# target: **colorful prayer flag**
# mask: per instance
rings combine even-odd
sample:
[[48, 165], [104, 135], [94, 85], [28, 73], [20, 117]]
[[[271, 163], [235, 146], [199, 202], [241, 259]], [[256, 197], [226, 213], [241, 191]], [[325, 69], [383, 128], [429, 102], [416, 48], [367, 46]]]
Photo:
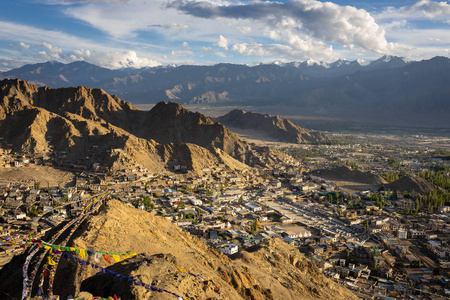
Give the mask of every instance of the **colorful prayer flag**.
[[48, 264], [54, 266], [52, 265], [56, 265], [56, 263], [50, 256], [48, 259]]
[[105, 260], [109, 263], [111, 263], [111, 259], [110, 255], [105, 253], [103, 256]]

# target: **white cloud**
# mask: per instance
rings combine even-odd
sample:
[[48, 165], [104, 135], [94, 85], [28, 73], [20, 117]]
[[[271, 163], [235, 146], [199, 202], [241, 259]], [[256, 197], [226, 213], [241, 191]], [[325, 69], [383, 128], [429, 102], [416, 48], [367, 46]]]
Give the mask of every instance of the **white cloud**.
[[427, 0], [422, 0], [409, 7], [406, 7], [402, 10], [406, 13], [413, 15], [415, 15], [419, 13], [430, 19], [439, 18], [443, 17], [448, 19], [450, 16], [450, 4], [444, 1], [440, 2], [436, 2]]
[[115, 4], [122, 3], [126, 3], [130, 1], [128, 0], [33, 0], [34, 2], [49, 5], [68, 6], [76, 4], [78, 5], [80, 4], [99, 3], [99, 4], [112, 3], [117, 3]]
[[161, 64], [154, 60], [143, 57], [139, 57], [135, 51], [113, 52], [101, 52], [79, 49], [81, 50], [76, 50], [71, 53], [69, 53], [67, 58], [73, 61], [81, 60], [101, 66], [113, 69], [132, 67], [134, 68], [153, 67], [160, 66]]
[[8, 59], [0, 58], [0, 72], [2, 72], [10, 70], [16, 68], [21, 67], [24, 63], [18, 61], [14, 59]]
[[227, 54], [219, 51], [214, 53], [216, 54], [214, 55], [220, 56], [218, 57], [226, 58], [227, 56]]
[[450, 17], [450, 4], [444, 1], [440, 2], [433, 1], [427, 0], [421, 0], [412, 5], [404, 6], [397, 8], [391, 7], [387, 7], [385, 10], [378, 14], [374, 15], [377, 20], [392, 19], [399, 19], [401, 18], [413, 20], [430, 19], [434, 21], [440, 20], [446, 23]]
[[228, 50], [228, 41], [224, 36], [220, 35], [219, 39], [216, 45], [221, 48], [225, 49], [223, 50]]
[[245, 5], [218, 5], [207, 2], [184, 2], [179, 0], [169, 5], [186, 14], [200, 18], [211, 19], [221, 18], [239, 20], [252, 20], [264, 23], [272, 29], [281, 31], [287, 29], [298, 35], [307, 35], [311, 38], [326, 42], [338, 43], [345, 46], [356, 45], [365, 50], [374, 51], [378, 53], [389, 53], [395, 48], [394, 44], [388, 42], [385, 37], [385, 31], [376, 23], [374, 19], [367, 11], [349, 6], [342, 6], [329, 2], [322, 2], [314, 0], [291, 0], [285, 3], [277, 2], [251, 2]]
[[48, 44], [58, 45], [62, 43], [68, 45], [76, 45], [79, 47], [89, 48], [94, 46], [106, 50], [109, 48], [85, 39], [84, 39], [59, 31], [39, 29], [41, 28], [10, 22], [0, 21], [0, 40], [9, 40], [19, 42], [26, 41], [27, 44], [35, 44], [44, 46], [43, 40]]
[[[48, 59], [74, 60], [80, 57], [90, 62], [110, 67], [114, 66], [168, 63], [188, 63], [185, 59], [204, 57], [210, 59], [207, 53], [222, 57], [227, 55], [231, 60], [244, 62], [244, 56], [258, 56], [254, 59], [301, 60], [311, 58], [318, 60], [330, 60], [338, 57], [343, 58], [378, 57], [380, 53], [404, 56], [427, 52], [434, 53], [441, 42], [442, 56], [446, 54], [445, 43], [449, 40], [436, 30], [428, 30], [429, 36], [414, 36], [414, 23], [408, 20], [432, 19], [434, 25], [449, 21], [449, 1], [421, 0], [412, 5], [388, 9], [377, 15], [365, 10], [321, 0], [267, 0], [261, 1], [221, 0], [32, 0], [43, 3], [52, 4], [69, 18], [73, 18], [100, 31], [98, 40], [89, 40], [59, 31], [46, 30], [24, 25], [0, 21], [0, 38], [16, 46], [8, 50], [15, 55], [29, 55], [27, 59], [42, 60], [44, 56]], [[90, 53], [77, 54], [73, 47], [89, 49]], [[125, 54], [134, 49], [136, 60], [126, 60], [134, 55]], [[44, 42], [54, 47], [37, 49]], [[19, 42], [30, 46], [26, 52]], [[182, 45], [179, 50], [175, 45]]]
[[176, 57], [189, 55], [193, 55], [193, 52], [188, 50], [172, 50], [171, 53], [172, 56]]
[[56, 60], [61, 59], [61, 55], [63, 52], [63, 50], [48, 43], [44, 42], [43, 43], [39, 45], [39, 46], [48, 50], [48, 52], [43, 51], [39, 52], [40, 56], [41, 56], [46, 59], [51, 59]]
[[202, 47], [201, 50], [202, 53], [211, 53], [215, 51], [210, 47]]
[[171, 23], [173, 24], [167, 24], [162, 26], [167, 29], [178, 30], [183, 30], [188, 28], [189, 26], [187, 24], [183, 24]]
[[21, 48], [28, 49], [30, 48], [30, 45], [25, 44], [24, 42], [20, 42], [19, 45]]
[[252, 28], [249, 26], [241, 26], [243, 27], [237, 26], [236, 28], [238, 29], [240, 33], [244, 34], [248, 34], [252, 32]]
[[[282, 44], [278, 44], [244, 43], [235, 43], [231, 49], [241, 55], [249, 56], [271, 57], [274, 59], [278, 59], [283, 58], [283, 60], [293, 60], [297, 59], [304, 60], [309, 59], [311, 56], [306, 52], [300, 52], [293, 47], [288, 45]], [[322, 59], [329, 59], [334, 56], [331, 54], [329, 56], [325, 55], [321, 57], [322, 56], [316, 56]], [[332, 53], [331, 48], [330, 53]]]
[[[187, 18], [182, 17], [175, 11], [161, 8], [164, 4], [165, 0], [154, 0], [150, 1], [144, 0], [128, 0], [130, 1], [117, 3], [113, 2], [107, 3], [97, 3], [93, 2], [80, 5], [66, 6], [63, 11], [68, 16], [85, 22], [91, 26], [106, 33], [111, 36], [117, 38], [132, 38], [137, 36], [139, 31], [160, 31], [168, 29], [178, 31], [182, 31], [190, 27], [188, 22], [184, 22]], [[179, 20], [182, 22], [172, 23], [167, 23], [167, 20]]]
[[[33, 52], [28, 56], [24, 56], [17, 59], [29, 63], [33, 63], [49, 60], [58, 60], [64, 62], [69, 62], [78, 60], [82, 60], [104, 67], [116, 69], [126, 67], [132, 67], [139, 68], [148, 66], [152, 67], [161, 65], [158, 61], [141, 55], [138, 55], [136, 51], [112, 47], [76, 37], [59, 31], [51, 31], [16, 23], [4, 22], [0, 21], [0, 39], [13, 39], [18, 42], [21, 47], [20, 42], [27, 46], [30, 42], [29, 52]], [[73, 50], [72, 45], [76, 45], [81, 48]], [[16, 33], [12, 36], [10, 32]], [[27, 43], [23, 43], [24, 39]]]
[[271, 55], [274, 53], [270, 53], [265, 49], [269, 47], [262, 44], [253, 44], [241, 43], [239, 44], [235, 44], [232, 46], [232, 50], [237, 52], [242, 55], [249, 56], [260, 56]]

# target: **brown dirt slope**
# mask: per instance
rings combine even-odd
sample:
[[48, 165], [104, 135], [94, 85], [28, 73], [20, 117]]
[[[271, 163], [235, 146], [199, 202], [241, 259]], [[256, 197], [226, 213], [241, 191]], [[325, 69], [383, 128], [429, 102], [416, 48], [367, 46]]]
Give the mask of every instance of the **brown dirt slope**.
[[406, 191], [409, 193], [413, 193], [413, 192], [421, 194], [425, 194], [428, 192], [438, 188], [424, 179], [418, 176], [404, 176], [395, 181], [385, 185], [385, 188], [394, 191], [402, 192]]
[[39, 182], [41, 187], [45, 187], [48, 185], [52, 186], [57, 186], [59, 185], [63, 187], [68, 186], [73, 186], [75, 178], [75, 174], [71, 172], [64, 171], [47, 166], [30, 166], [32, 167], [16, 168], [0, 168], [0, 181], [3, 181], [19, 183], [26, 183], [31, 185], [35, 182]]
[[268, 114], [262, 114], [254, 112], [247, 112], [237, 109], [235, 109], [227, 114], [216, 119], [218, 121], [227, 126], [243, 129], [257, 130], [281, 142], [296, 143], [314, 143], [328, 139], [323, 133], [315, 131], [311, 131], [296, 125], [289, 120], [286, 119], [279, 116], [272, 116]]
[[328, 180], [333, 181], [340, 181], [353, 182], [363, 184], [380, 185], [386, 183], [381, 177], [375, 174], [368, 172], [364, 172], [357, 170], [352, 170], [347, 167], [343, 166], [339, 166], [331, 169], [319, 170], [314, 172], [314, 174]]
[[[112, 199], [99, 214], [91, 217], [87, 223], [81, 227], [82, 233], [73, 242], [73, 246], [101, 251], [134, 251], [144, 254], [112, 265], [103, 260], [100, 265], [127, 276], [136, 277], [141, 281], [192, 299], [357, 299], [351, 292], [323, 276], [314, 265], [295, 248], [279, 239], [271, 240], [268, 245], [252, 253], [243, 251], [237, 259], [233, 260], [205, 245], [198, 239], [185, 232], [165, 219], [127, 205]], [[169, 294], [148, 291], [140, 286], [131, 286], [89, 267], [79, 265], [74, 262], [62, 260], [63, 264], [59, 268], [55, 280], [55, 293], [63, 296], [77, 294], [84, 291], [100, 296], [118, 295], [125, 299], [175, 299]], [[195, 277], [179, 271], [173, 264], [211, 281], [206, 283]], [[156, 254], [163, 255], [167, 260], [153, 257]], [[216, 287], [220, 287], [220, 294], [215, 291]]]

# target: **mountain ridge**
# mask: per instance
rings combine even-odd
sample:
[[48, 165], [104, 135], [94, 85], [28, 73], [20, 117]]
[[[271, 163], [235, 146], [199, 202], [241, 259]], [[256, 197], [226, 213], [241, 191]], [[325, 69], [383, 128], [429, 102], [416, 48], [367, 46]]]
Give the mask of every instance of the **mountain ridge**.
[[[402, 126], [450, 128], [450, 102], [447, 96], [450, 92], [448, 83], [450, 79], [450, 59], [446, 57], [437, 57], [421, 61], [407, 61], [401, 58], [386, 56], [370, 63], [354, 61], [350, 62], [341, 60], [330, 64], [308, 62], [284, 64], [265, 64], [250, 66], [223, 63], [210, 66], [195, 66], [189, 65], [174, 67], [132, 70], [108, 70], [107, 79], [95, 73], [96, 68], [85, 63], [64, 65], [63, 71], [51, 72], [56, 69], [53, 64], [29, 66], [2, 73], [0, 77], [17, 77], [37, 83], [58, 86], [89, 85], [103, 90], [135, 104], [165, 101], [173, 101], [178, 103], [208, 106], [216, 105], [262, 107], [267, 111], [271, 111], [269, 107], [279, 107], [281, 111], [287, 111], [291, 114], [313, 117], [329, 117], [351, 121], [367, 121]], [[76, 75], [84, 65], [83, 79], [89, 78], [89, 84], [79, 84]], [[57, 79], [60, 74], [69, 81]], [[50, 72], [44, 72], [44, 65], [49, 67]]]
[[[46, 87], [39, 87], [17, 79], [6, 79], [0, 82], [0, 129], [5, 144], [12, 144], [14, 149], [31, 153], [62, 152], [74, 164], [83, 164], [90, 160], [117, 169], [138, 165], [142, 165], [156, 171], [168, 166], [169, 162], [178, 161], [191, 169], [197, 171], [208, 165], [224, 164], [232, 169], [244, 169], [255, 164], [262, 165], [266, 162], [275, 163], [286, 156], [277, 150], [257, 149], [241, 139], [222, 124], [214, 122], [206, 116], [189, 111], [179, 104], [172, 102], [161, 102], [148, 112], [139, 110], [130, 104], [101, 90], [82, 87], [54, 89]], [[260, 157], [256, 152], [265, 153], [266, 159]]]

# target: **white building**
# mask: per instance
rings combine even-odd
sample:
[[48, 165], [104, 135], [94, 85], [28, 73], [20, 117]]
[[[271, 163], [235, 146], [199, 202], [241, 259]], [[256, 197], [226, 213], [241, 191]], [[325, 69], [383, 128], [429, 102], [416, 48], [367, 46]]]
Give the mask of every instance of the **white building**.
[[15, 216], [17, 220], [21, 220], [26, 219], [26, 214], [24, 213], [17, 213]]
[[236, 201], [238, 199], [236, 195], [219, 195], [218, 197], [217, 195], [217, 200], [221, 202], [225, 202]]
[[203, 203], [200, 199], [196, 199], [198, 198], [192, 196], [188, 196], [187, 198], [191, 204], [195, 206], [199, 206], [203, 204]]
[[407, 239], [407, 231], [405, 230], [398, 230], [397, 234], [398, 238], [403, 239]]
[[246, 202], [245, 207], [254, 212], [260, 211], [262, 210], [261, 206], [258, 205], [254, 203], [247, 203]]
[[238, 251], [238, 245], [229, 244], [222, 246], [220, 249], [220, 251], [227, 255], [231, 255], [237, 253]]
[[418, 230], [410, 229], [411, 238], [414, 239], [418, 238], [425, 237], [425, 232], [420, 230]]

